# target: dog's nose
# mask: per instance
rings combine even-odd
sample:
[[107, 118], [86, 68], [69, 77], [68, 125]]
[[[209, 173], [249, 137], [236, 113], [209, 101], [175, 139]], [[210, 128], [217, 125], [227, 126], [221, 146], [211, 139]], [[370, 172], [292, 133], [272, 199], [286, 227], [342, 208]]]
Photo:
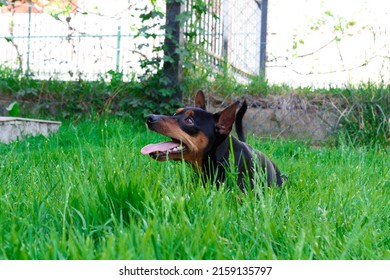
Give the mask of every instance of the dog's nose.
[[156, 115], [150, 114], [152, 115], [148, 115], [147, 118], [147, 124], [151, 124], [157, 121], [158, 121], [158, 116]]

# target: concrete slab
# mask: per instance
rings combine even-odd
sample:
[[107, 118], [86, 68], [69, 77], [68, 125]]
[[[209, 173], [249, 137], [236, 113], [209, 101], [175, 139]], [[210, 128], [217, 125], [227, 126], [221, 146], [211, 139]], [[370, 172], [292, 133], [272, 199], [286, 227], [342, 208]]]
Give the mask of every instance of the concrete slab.
[[0, 117], [0, 142], [7, 144], [13, 141], [21, 140], [27, 136], [33, 136], [42, 135], [47, 136], [52, 133], [57, 133], [60, 126], [61, 126], [61, 122], [44, 120], [23, 118], [13, 117]]

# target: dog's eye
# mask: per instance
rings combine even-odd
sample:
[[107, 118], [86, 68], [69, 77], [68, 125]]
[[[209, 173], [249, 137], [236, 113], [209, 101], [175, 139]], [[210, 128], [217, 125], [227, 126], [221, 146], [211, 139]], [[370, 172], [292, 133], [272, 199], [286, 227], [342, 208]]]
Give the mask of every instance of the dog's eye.
[[189, 125], [193, 125], [193, 123], [194, 123], [192, 118], [188, 117], [184, 119], [185, 124]]

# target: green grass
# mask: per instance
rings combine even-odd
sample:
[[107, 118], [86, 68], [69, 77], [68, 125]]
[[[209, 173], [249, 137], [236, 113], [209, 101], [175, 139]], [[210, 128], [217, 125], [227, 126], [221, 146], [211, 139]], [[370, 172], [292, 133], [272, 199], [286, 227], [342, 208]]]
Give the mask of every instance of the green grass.
[[160, 163], [140, 154], [141, 147], [151, 141], [157, 141], [162, 138], [131, 119], [81, 120], [77, 123], [65, 122], [57, 135], [25, 139], [21, 142], [0, 146], [0, 259], [390, 259], [389, 205], [390, 197], [390, 158], [385, 148], [355, 148], [348, 145], [314, 148], [298, 142], [281, 140], [274, 141], [249, 138], [248, 142], [269, 155], [290, 178], [283, 188], [257, 189], [245, 195], [234, 188], [230, 191], [223, 187], [218, 190], [212, 185], [203, 187], [188, 165], [180, 162]]

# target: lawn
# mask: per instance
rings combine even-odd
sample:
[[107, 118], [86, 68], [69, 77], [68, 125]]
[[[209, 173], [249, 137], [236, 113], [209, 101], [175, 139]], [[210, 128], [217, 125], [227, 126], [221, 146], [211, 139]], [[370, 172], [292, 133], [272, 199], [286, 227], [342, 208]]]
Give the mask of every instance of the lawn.
[[159, 163], [140, 153], [140, 149], [149, 142], [162, 140], [161, 136], [147, 130], [144, 125], [129, 119], [107, 119], [100, 118], [64, 123], [57, 136], [28, 138], [21, 142], [0, 146], [0, 259], [390, 259], [390, 231], [389, 227], [390, 199], [390, 158], [385, 148], [358, 148], [348, 145], [313, 147], [296, 141], [257, 139], [249, 136], [248, 143], [269, 155], [290, 178], [284, 188], [258, 188], [243, 195], [235, 186], [229, 191], [225, 186], [217, 190], [211, 183], [204, 188], [189, 166], [181, 162]]

